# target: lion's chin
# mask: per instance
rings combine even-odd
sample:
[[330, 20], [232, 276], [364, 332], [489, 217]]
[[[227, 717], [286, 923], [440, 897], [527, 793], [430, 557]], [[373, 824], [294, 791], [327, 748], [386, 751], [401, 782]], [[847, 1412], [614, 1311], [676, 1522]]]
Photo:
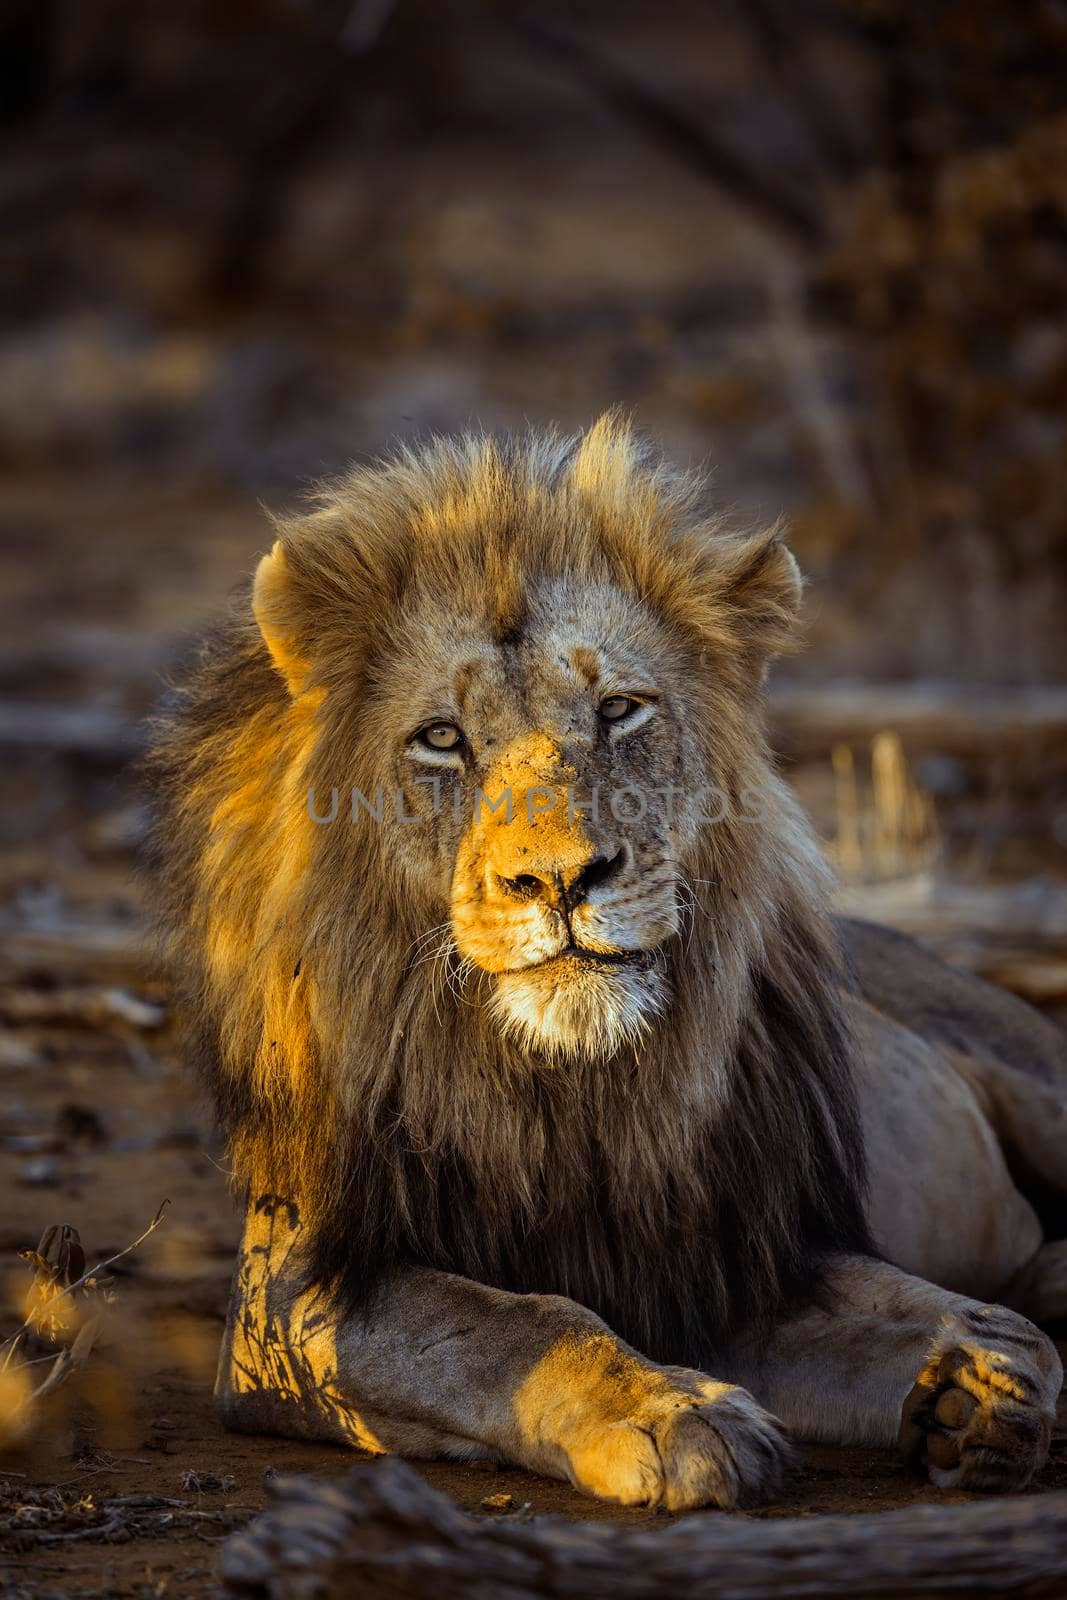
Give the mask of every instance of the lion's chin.
[[524, 971], [504, 973], [496, 978], [491, 1006], [493, 1013], [506, 1034], [530, 1053], [557, 1058], [605, 1058], [623, 1046], [638, 1044], [654, 1018], [664, 1009], [669, 991], [664, 973], [654, 965], [633, 963], [602, 964], [567, 956]]

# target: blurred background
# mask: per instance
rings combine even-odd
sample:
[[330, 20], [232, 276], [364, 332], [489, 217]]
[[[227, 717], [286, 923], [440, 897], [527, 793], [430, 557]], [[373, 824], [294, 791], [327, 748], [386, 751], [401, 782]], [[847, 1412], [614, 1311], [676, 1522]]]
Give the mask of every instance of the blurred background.
[[289, 505], [309, 481], [427, 430], [583, 423], [620, 403], [679, 460], [710, 465], [724, 509], [757, 523], [785, 515], [810, 584], [807, 652], [777, 668], [770, 696], [775, 742], [841, 873], [841, 904], [919, 932], [950, 956], [1067, 1016], [1067, 7], [1062, 0], [574, 0], [8, 0], [0, 15], [0, 435], [3, 623], [0, 629], [0, 1142], [6, 1154], [0, 1249], [13, 1250], [62, 1213], [113, 1249], [139, 1233], [164, 1193], [176, 1199], [169, 1252], [143, 1269], [153, 1313], [207, 1319], [214, 1345], [233, 1240], [224, 1179], [204, 1149], [144, 922], [147, 892], [133, 871], [146, 820], [129, 772], [163, 676], [270, 542], [261, 508]]
[[709, 465], [725, 510], [756, 523], [785, 515], [810, 584], [807, 652], [779, 665], [770, 699], [777, 745], [841, 872], [842, 903], [923, 933], [948, 954], [1054, 1008], [1067, 1006], [1067, 11], [1063, 0], [899, 4], [894, 0], [515, 0], [158, 0], [9, 0], [0, 17], [0, 440], [3, 624], [0, 640], [0, 926], [5, 981], [100, 976], [99, 963], [154, 979], [132, 866], [145, 820], [127, 771], [167, 670], [250, 571], [269, 537], [261, 506], [286, 506], [315, 478], [429, 430], [585, 424], [608, 404], [621, 404], [678, 459]]

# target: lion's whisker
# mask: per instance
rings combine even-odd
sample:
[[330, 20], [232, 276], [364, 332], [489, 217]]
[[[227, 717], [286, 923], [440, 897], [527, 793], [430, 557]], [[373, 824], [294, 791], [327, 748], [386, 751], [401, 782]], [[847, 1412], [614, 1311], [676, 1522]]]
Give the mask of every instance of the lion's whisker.
[[413, 941], [411, 948], [411, 954], [422, 952], [432, 942], [440, 939], [441, 935], [450, 932], [451, 924], [449, 918], [445, 920], [426, 931]]

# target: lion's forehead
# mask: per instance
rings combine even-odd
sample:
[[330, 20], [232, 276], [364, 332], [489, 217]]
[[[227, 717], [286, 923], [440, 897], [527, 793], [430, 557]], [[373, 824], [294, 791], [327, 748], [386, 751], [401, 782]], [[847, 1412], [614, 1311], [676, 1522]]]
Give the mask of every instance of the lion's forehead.
[[615, 692], [656, 687], [662, 675], [649, 655], [627, 648], [624, 642], [596, 638], [585, 632], [570, 635], [558, 630], [550, 637], [529, 638], [502, 646], [488, 644], [460, 652], [446, 667], [441, 683], [424, 678], [422, 685], [444, 705], [452, 705], [467, 734], [490, 761], [494, 775], [509, 783], [523, 766], [535, 775], [552, 769], [566, 750], [583, 744], [593, 735], [595, 709], [600, 697]]
[[659, 623], [643, 605], [610, 584], [557, 578], [528, 584], [521, 618], [501, 633], [488, 614], [442, 611], [440, 595], [422, 598], [408, 611], [403, 636], [395, 640], [389, 676], [400, 699], [413, 703], [448, 701], [456, 712], [496, 744], [534, 728], [565, 737], [573, 710], [594, 695], [650, 682], [673, 653]]

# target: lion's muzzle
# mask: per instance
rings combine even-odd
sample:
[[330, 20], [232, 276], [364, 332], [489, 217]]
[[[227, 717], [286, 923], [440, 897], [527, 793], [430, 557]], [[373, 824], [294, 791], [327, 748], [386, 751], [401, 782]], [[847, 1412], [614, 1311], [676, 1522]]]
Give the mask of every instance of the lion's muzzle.
[[496, 978], [493, 1006], [503, 1026], [531, 1045], [554, 1052], [602, 1051], [624, 1037], [635, 1037], [661, 1005], [665, 985], [654, 954], [679, 926], [674, 871], [661, 852], [649, 852], [646, 841], [625, 837], [617, 820], [574, 806], [576, 772], [546, 735], [532, 735], [504, 754], [491, 777], [488, 802], [477, 808], [459, 847], [452, 884], [451, 915], [453, 934], [461, 955]]

